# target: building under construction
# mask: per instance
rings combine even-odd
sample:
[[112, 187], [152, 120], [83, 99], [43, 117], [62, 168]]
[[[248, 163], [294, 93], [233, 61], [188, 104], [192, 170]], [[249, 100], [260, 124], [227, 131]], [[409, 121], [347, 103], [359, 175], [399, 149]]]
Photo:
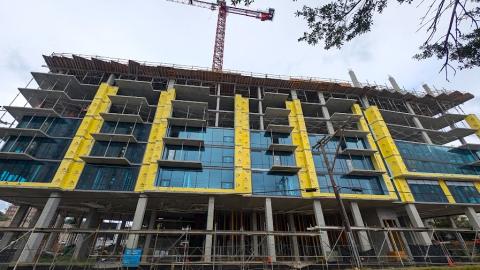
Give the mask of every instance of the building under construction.
[[[378, 267], [414, 265], [469, 264], [478, 261], [480, 220], [476, 213], [480, 208], [480, 144], [467, 143], [466, 137], [480, 135], [480, 121], [474, 114], [466, 115], [459, 106], [474, 97], [468, 93], [430, 89], [426, 84], [422, 93], [404, 90], [390, 77], [391, 87], [361, 84], [350, 71], [351, 82], [225, 71], [87, 56], [55, 54], [44, 57], [49, 72], [32, 72], [32, 80], [9, 105], [3, 106], [0, 131], [2, 142], [0, 153], [0, 199], [19, 206], [9, 226], [0, 228], [0, 262], [4, 268], [71, 269], [115, 268], [135, 266], [151, 269], [305, 269], [346, 268], [353, 266]], [[354, 240], [349, 243], [339, 203], [345, 205]], [[468, 217], [465, 227], [459, 227], [458, 216]], [[332, 183], [336, 183], [341, 199], [335, 197]], [[318, 142], [327, 137], [329, 141], [320, 149]]]

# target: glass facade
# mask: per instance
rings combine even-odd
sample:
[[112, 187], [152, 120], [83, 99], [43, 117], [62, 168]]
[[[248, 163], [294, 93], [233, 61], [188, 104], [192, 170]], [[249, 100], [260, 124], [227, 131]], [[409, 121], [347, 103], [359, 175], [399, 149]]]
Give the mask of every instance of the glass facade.
[[156, 182], [156, 186], [167, 187], [194, 188], [234, 189], [234, 130], [227, 128], [206, 128], [184, 127], [170, 126], [167, 133], [169, 137], [189, 139], [204, 140], [204, 146], [195, 146], [165, 145], [164, 151], [162, 155], [162, 159], [167, 160], [190, 161], [200, 161], [202, 164], [202, 169], [168, 168], [159, 168]]
[[93, 156], [118, 157], [125, 157], [128, 161], [132, 163], [139, 164], [142, 162], [143, 156], [146, 146], [146, 144], [132, 143], [116, 142], [96, 141], [91, 151], [90, 155]]
[[71, 140], [67, 139], [58, 139], [34, 137], [23, 137], [9, 136], [2, 148], [0, 152], [20, 153], [24, 153], [29, 155], [37, 159], [54, 160], [61, 160], [69, 146]]
[[138, 141], [147, 142], [151, 126], [150, 124], [133, 123], [121, 122], [115, 122], [105, 121], [102, 126], [100, 133], [118, 134], [122, 134], [133, 135]]
[[[385, 184], [382, 178], [378, 176], [362, 176], [346, 175], [350, 170], [348, 163], [355, 169], [368, 170], [375, 170], [370, 156], [342, 155], [338, 155], [333, 168], [334, 176], [337, 185], [341, 187], [340, 192], [345, 193], [384, 195], [386, 194], [386, 189]], [[325, 146], [325, 150], [331, 167], [332, 166], [338, 144], [340, 143], [340, 149], [369, 149], [363, 138], [346, 137], [344, 141], [337, 138], [332, 138]], [[312, 153], [318, 179], [319, 186], [321, 192], [333, 192], [333, 188], [327, 175], [328, 171], [323, 156], [320, 151], [316, 149], [312, 149]], [[309, 140], [312, 147], [325, 135], [310, 135]], [[353, 191], [352, 188], [361, 189], [361, 191]]]
[[107, 166], [90, 164], [86, 164], [78, 182], [76, 189], [85, 190], [103, 190], [126, 191], [132, 191], [134, 190], [139, 170], [139, 166], [124, 167], [126, 166]]
[[56, 162], [44, 162], [24, 160], [0, 160], [0, 181], [13, 182], [32, 182], [49, 183], [53, 178], [60, 163]]
[[448, 202], [448, 200], [440, 186], [438, 181], [423, 180], [407, 180], [409, 186], [412, 194], [413, 194], [415, 201], [422, 202], [439, 202], [444, 203]]
[[80, 119], [70, 118], [44, 117], [34, 116], [25, 116], [18, 122], [17, 128], [35, 129], [39, 129], [43, 131], [47, 134], [53, 137], [70, 137], [70, 138], [74, 136], [78, 127], [80, 123]]
[[409, 142], [396, 140], [396, 144], [405, 163], [409, 171], [415, 172], [438, 173], [460, 174], [475, 175], [480, 175], [480, 170], [473, 166], [467, 165], [478, 160], [477, 154], [469, 150], [460, 149], [456, 149], [452, 147]]
[[276, 173], [267, 171], [274, 165], [281, 166], [296, 166], [295, 154], [291, 152], [273, 151], [267, 150], [271, 144], [281, 144], [292, 145], [291, 135], [286, 133], [277, 133], [258, 131], [251, 131], [250, 134], [251, 146], [251, 150], [252, 184], [253, 194], [260, 195], [285, 196], [301, 196], [300, 187], [297, 174], [287, 173]]
[[476, 203], [474, 204], [480, 203], [480, 194], [474, 184], [475, 183], [468, 182], [446, 181], [446, 183], [454, 199], [457, 203]]

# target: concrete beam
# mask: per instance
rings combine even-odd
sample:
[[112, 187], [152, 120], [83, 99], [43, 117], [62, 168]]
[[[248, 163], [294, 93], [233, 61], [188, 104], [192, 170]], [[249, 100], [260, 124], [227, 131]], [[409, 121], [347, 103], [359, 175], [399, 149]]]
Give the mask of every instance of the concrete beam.
[[[212, 231], [213, 229], [215, 201], [215, 197], [209, 197], [208, 206], [207, 218], [206, 229]], [[208, 233], [205, 237], [204, 256], [204, 261], [207, 262], [211, 262], [212, 258], [212, 253], [213, 235]]]
[[[425, 227], [423, 222], [415, 206], [415, 205], [410, 203], [405, 205], [405, 209], [410, 220], [410, 221], [414, 228], [423, 228]], [[428, 246], [432, 244], [432, 242], [428, 232], [419, 232], [414, 234], [416, 235], [420, 245]]]
[[[142, 227], [145, 213], [148, 201], [148, 199], [147, 195], [143, 194], [141, 194], [137, 202], [136, 210], [134, 216], [131, 229], [134, 230], [140, 230]], [[126, 248], [133, 249], [137, 248], [139, 235], [134, 234], [130, 234], [127, 239]]]
[[[34, 226], [36, 228], [48, 228], [52, 222], [61, 200], [60, 193], [53, 192], [50, 196], [45, 205]], [[32, 233], [28, 239], [18, 259], [18, 263], [30, 263], [34, 261], [37, 252], [43, 240], [45, 235], [41, 233]]]
[[[352, 201], [350, 204], [352, 214], [355, 226], [358, 227], [365, 227], [365, 226], [359, 207], [357, 202]], [[372, 249], [372, 248], [369, 241], [368, 235], [366, 231], [358, 231], [357, 234], [361, 251], [367, 251]]]
[[[314, 217], [315, 215], [316, 224], [318, 227], [322, 227], [326, 226], [326, 223], [324, 217], [322, 208], [321, 203], [319, 200], [314, 200], [313, 203]], [[327, 231], [320, 231], [319, 233], [322, 251], [323, 256], [326, 258], [330, 255], [331, 251], [331, 248], [329, 240]]]
[[[266, 228], [267, 232], [274, 232], [272, 205], [271, 200], [271, 199], [272, 198], [265, 198], [265, 214]], [[267, 235], [267, 250], [271, 263], [276, 262], [276, 258], [275, 241], [274, 235]]]

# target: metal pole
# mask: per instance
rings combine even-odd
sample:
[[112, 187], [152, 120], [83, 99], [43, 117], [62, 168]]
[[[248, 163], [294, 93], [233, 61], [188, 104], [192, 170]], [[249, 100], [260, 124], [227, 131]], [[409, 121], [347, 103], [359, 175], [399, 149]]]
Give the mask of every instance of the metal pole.
[[[347, 213], [342, 199], [339, 192], [339, 189], [334, 178], [333, 171], [335, 163], [340, 147], [340, 141], [337, 145], [335, 154], [333, 162], [333, 166], [330, 165], [327, 154], [325, 150], [325, 144], [333, 137], [329, 135], [329, 138], [318, 143], [317, 146], [320, 149], [326, 165], [328, 174], [335, 196], [337, 202], [340, 208], [341, 216], [345, 229], [346, 235], [352, 251], [353, 255], [353, 262], [355, 267], [360, 268], [361, 264], [360, 256], [358, 252]], [[340, 132], [340, 137], [344, 136], [343, 135], [343, 128], [334, 133]]]

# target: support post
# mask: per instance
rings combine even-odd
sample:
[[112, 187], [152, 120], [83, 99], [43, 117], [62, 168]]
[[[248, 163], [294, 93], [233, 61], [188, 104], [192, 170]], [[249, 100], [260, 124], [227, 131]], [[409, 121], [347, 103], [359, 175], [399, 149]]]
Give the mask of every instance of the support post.
[[[253, 241], [252, 240], [253, 245], [252, 250], [253, 256], [255, 257], [259, 255], [258, 238], [256, 235], [252, 235]], [[254, 210], [254, 212], [252, 212], [252, 231], [258, 231], [258, 225], [257, 214]]]
[[[321, 106], [323, 117], [326, 119], [330, 119], [330, 114], [328, 109], [325, 105], [326, 102], [324, 96], [322, 92], [318, 92], [318, 95]], [[334, 134], [335, 132], [333, 125], [331, 121], [327, 121], [326, 123], [328, 132], [330, 134]]]
[[[143, 255], [149, 255], [150, 247], [150, 243], [152, 238], [152, 234], [147, 234], [145, 237], [145, 243], [143, 249]], [[157, 212], [156, 211], [152, 211], [150, 217], [149, 223], [148, 225], [148, 229], [151, 230], [155, 229], [155, 225], [157, 216]]]
[[[54, 245], [58, 239], [59, 232], [51, 232], [48, 237], [48, 239], [45, 246], [45, 250], [52, 250], [53, 247], [54, 249]], [[65, 217], [64, 213], [60, 213], [62, 212], [58, 213], [54, 226], [54, 228], [56, 228], [57, 229], [62, 227], [64, 223]]]
[[[409, 203], [405, 205], [405, 209], [410, 220], [414, 228], [423, 228], [425, 227], [421, 218], [414, 204]], [[428, 232], [424, 231], [426, 232], [420, 232], [416, 233], [418, 239], [420, 243], [419, 244], [424, 246], [428, 246], [432, 244], [432, 242]]]
[[[299, 248], [298, 237], [295, 235], [294, 234], [291, 238], [292, 247], [293, 255], [295, 261], [300, 261], [300, 255]], [[288, 214], [288, 221], [291, 233], [292, 232], [296, 232], [295, 223], [293, 214]]]
[[[27, 205], [20, 205], [17, 210], [9, 226], [11, 228], [16, 228], [20, 227], [28, 212], [29, 206]], [[2, 237], [0, 241], [0, 250], [4, 248], [10, 244], [14, 239], [13, 239], [16, 234], [17, 233], [11, 232], [5, 232]]]
[[[210, 197], [209, 196], [207, 217], [206, 230], [211, 231], [213, 230], [214, 216], [214, 209], [215, 199], [214, 197]], [[211, 234], [206, 234], [205, 238], [204, 255], [204, 261], [207, 262], [211, 262], [212, 260], [212, 251], [213, 235]]]
[[[133, 220], [131, 229], [134, 230], [140, 230], [142, 227], [144, 217], [146, 208], [147, 207], [148, 199], [147, 195], [143, 194], [141, 194], [138, 200]], [[130, 249], [134, 249], [137, 248], [139, 235], [135, 234], [130, 234], [127, 239], [126, 248]]]
[[[91, 246], [93, 240], [93, 233], [89, 234], [79, 234], [76, 241], [75, 248], [74, 252], [73, 252], [72, 256], [74, 260], [82, 260], [88, 257]], [[92, 228], [98, 226], [99, 218], [97, 211], [94, 209], [90, 209], [86, 217], [85, 221], [80, 224], [80, 229], [87, 229]]]
[[[324, 217], [322, 208], [321, 203], [319, 200], [314, 200], [313, 203], [313, 207], [316, 224], [319, 228], [327, 226]], [[326, 258], [328, 257], [331, 251], [328, 235], [327, 231], [323, 230], [320, 230], [319, 233], [322, 252], [323, 256]]]
[[[59, 205], [61, 198], [59, 193], [53, 192], [50, 196], [45, 205], [34, 226], [34, 228], [48, 228], [50, 225]], [[32, 233], [29, 237], [18, 259], [18, 263], [32, 263], [44, 237], [44, 233]]]
[[471, 226], [472, 226], [474, 230], [480, 230], [480, 220], [475, 209], [472, 207], [466, 207], [465, 212], [465, 214], [467, 217]]
[[[355, 226], [358, 227], [365, 227], [361, 213], [357, 202], [352, 201], [351, 203], [350, 201], [350, 205]], [[357, 234], [358, 240], [359, 238], [359, 243], [361, 251], [368, 251], [372, 249], [372, 248], [369, 241], [367, 232], [365, 231], [358, 231]]]
[[[273, 232], [274, 231], [272, 207], [271, 198], [265, 198], [265, 213], [266, 227], [267, 233]], [[274, 235], [267, 235], [267, 245], [268, 257], [269, 255], [271, 263], [276, 262], [276, 259], [275, 240]]]

